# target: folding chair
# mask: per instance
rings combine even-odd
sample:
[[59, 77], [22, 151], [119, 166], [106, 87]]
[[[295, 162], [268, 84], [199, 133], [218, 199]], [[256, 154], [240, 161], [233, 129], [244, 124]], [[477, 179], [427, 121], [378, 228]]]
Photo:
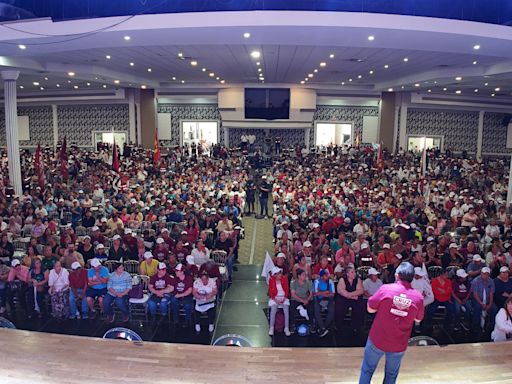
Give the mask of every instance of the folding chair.
[[123, 262], [125, 270], [125, 271], [132, 275], [132, 276], [140, 274], [139, 273], [139, 262], [134, 260], [127, 260]]
[[129, 298], [129, 311], [131, 320], [135, 320], [143, 318], [146, 323], [148, 321], [147, 304], [150, 296], [148, 291], [149, 277], [142, 275], [136, 275], [133, 279], [140, 281], [141, 284], [143, 284], [143, 297], [139, 299], [135, 298]]

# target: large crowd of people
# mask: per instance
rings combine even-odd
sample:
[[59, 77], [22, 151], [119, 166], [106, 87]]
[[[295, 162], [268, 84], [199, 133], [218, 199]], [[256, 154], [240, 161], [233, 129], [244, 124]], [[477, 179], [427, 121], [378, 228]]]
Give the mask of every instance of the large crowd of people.
[[[132, 316], [131, 307], [141, 303], [152, 322], [159, 316], [167, 316], [172, 323], [194, 324], [197, 331], [201, 329], [198, 319], [206, 317], [210, 333], [213, 329], [217, 299], [232, 276], [243, 235], [242, 216], [254, 214], [256, 218], [273, 219], [273, 267], [268, 270], [270, 335], [279, 330], [281, 312], [283, 333], [290, 336], [297, 321], [306, 322], [323, 338], [334, 326], [340, 330], [350, 312], [350, 328], [357, 334], [371, 317], [365, 304], [381, 285], [394, 282], [396, 269], [404, 260], [416, 267], [412, 286], [424, 295], [426, 329], [438, 320], [458, 330], [491, 330], [494, 341], [511, 337], [512, 281], [509, 277], [512, 237], [510, 212], [506, 203], [508, 167], [501, 159], [475, 160], [429, 150], [423, 165], [421, 153], [403, 152], [393, 155], [384, 151], [381, 158], [371, 147], [330, 147], [317, 151], [279, 151], [271, 167], [260, 169], [244, 153], [216, 146], [209, 154], [197, 155], [177, 148], [154, 164], [152, 151], [134, 148], [122, 152], [119, 172], [113, 172], [109, 148], [91, 152], [74, 148], [64, 168], [58, 151], [43, 151], [44, 185], [34, 167], [33, 154], [22, 153], [24, 195], [14, 197], [7, 181], [6, 158], [2, 162], [0, 268], [0, 312], [23, 313], [29, 316], [51, 315], [59, 319], [100, 316], [114, 322], [116, 308], [125, 322]], [[259, 213], [255, 209], [255, 200], [259, 200]]]

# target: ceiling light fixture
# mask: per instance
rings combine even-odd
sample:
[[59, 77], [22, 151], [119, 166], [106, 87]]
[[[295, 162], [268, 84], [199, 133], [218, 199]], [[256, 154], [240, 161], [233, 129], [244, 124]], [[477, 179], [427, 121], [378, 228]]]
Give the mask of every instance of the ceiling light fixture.
[[215, 75], [215, 73], [214, 72], [210, 72], [209, 75], [210, 77], [214, 77]]
[[260, 72], [263, 70], [260, 68], [258, 68], [257, 71]]
[[25, 50], [27, 48], [26, 45], [23, 44], [19, 44], [18, 47], [20, 50]]
[[249, 32], [245, 32], [243, 35], [244, 38], [247, 39], [251, 37], [251, 34]]
[[130, 62], [129, 65], [133, 67], [135, 65], [134, 62]]
[[259, 80], [264, 81], [264, 77], [259, 77]]
[[259, 61], [255, 63], [257, 64], [255, 65], [260, 66], [260, 62]]
[[351, 78], [350, 77], [348, 81], [351, 82], [354, 80]]
[[370, 41], [374, 41], [375, 40], [375, 36], [371, 35], [369, 36], [368, 37], [369, 42]]
[[360, 79], [362, 78], [362, 75], [359, 75], [357, 76], [359, 80]]
[[495, 97], [495, 93], [492, 93], [491, 96], [494, 97]]
[[124, 38], [125, 41], [127, 41], [131, 40], [131, 37], [127, 35], [125, 35]]
[[219, 81], [221, 82], [219, 83], [224, 84], [225, 82], [225, 80], [223, 79]]
[[176, 77], [173, 76], [172, 79], [174, 81], [176, 81]]
[[495, 92], [499, 92], [501, 89], [498, 87], [497, 86], [494, 90]]
[[479, 90], [478, 89], [474, 89], [474, 91], [476, 94]]
[[202, 72], [206, 72], [208, 70], [206, 68], [202, 68]]
[[146, 89], [147, 88], [146, 85], [141, 85], [141, 89]]
[[320, 64], [320, 67], [326, 67], [326, 62], [320, 62], [319, 66]]
[[109, 55], [107, 55], [105, 56], [107, 60], [110, 60], [111, 58], [111, 56]]
[[40, 90], [44, 90], [45, 88], [44, 87], [40, 87]]
[[447, 91], [447, 90], [446, 86], [444, 89], [443, 87], [443, 91]]
[[300, 84], [305, 84], [305, 82], [306, 81], [302, 80], [301, 79]]
[[75, 74], [74, 72], [68, 72], [68, 76], [72, 77], [76, 75]]
[[333, 59], [335, 56], [335, 54], [331, 53], [329, 56], [330, 59]]
[[71, 80], [66, 81], [69, 83], [67, 84], [71, 84]]
[[89, 86], [92, 84], [88, 82], [87, 81], [86, 85]]
[[403, 60], [404, 62], [408, 62], [409, 60], [406, 56]]
[[189, 63], [193, 66], [197, 66], [198, 62], [195, 60], [194, 60]]
[[120, 80], [114, 80], [115, 85], [116, 84], [120, 84]]
[[415, 83], [414, 86], [416, 87], [420, 87], [420, 84], [419, 83]]
[[383, 68], [388, 69], [389, 67], [389, 65], [387, 64], [383, 66], [385, 67]]
[[374, 73], [373, 69], [372, 71], [371, 69], [369, 72], [370, 75], [373, 75]]
[[473, 47], [474, 50], [478, 50], [482, 47], [478, 44], [477, 44], [473, 46]]
[[472, 62], [473, 65], [475, 65], [479, 62], [475, 60], [475, 61]]
[[256, 59], [260, 58], [261, 54], [260, 51], [252, 51], [250, 54], [252, 58]]
[[430, 93], [433, 91], [430, 89], [428, 89], [427, 92]]
[[314, 73], [318, 73], [318, 69], [314, 69], [313, 73], [314, 71]]
[[389, 92], [393, 92], [393, 88], [388, 88], [387, 92], [388, 91]]
[[456, 90], [455, 92], [456, 94], [460, 94], [463, 92], [460, 90]]
[[484, 82], [484, 86], [488, 86], [490, 84], [486, 82], [485, 84]]
[[74, 89], [78, 89], [79, 88], [78, 85], [74, 85]]
[[216, 80], [219, 81], [220, 79], [220, 77], [216, 77]]
[[341, 85], [345, 85], [345, 82], [343, 81], [342, 80]]
[[455, 78], [456, 81], [461, 81], [462, 79], [462, 77], [460, 76], [458, 76], [456, 77]]
[[44, 77], [44, 80], [48, 81], [48, 77]]
[[35, 86], [39, 86], [41, 84], [38, 82], [33, 82], [34, 87]]
[[185, 82], [185, 80], [181, 80], [181, 83], [184, 84]]
[[60, 84], [56, 84], [56, 87], [59, 88], [60, 88]]
[[148, 68], [147, 71], [148, 72], [152, 72], [152, 68]]
[[105, 84], [103, 84], [103, 88], [107, 88], [107, 85]]
[[20, 89], [24, 89], [24, 86], [22, 85], [19, 86]]
[[314, 74], [313, 73], [309, 73], [308, 76], [309, 78], [313, 78], [314, 76]]
[[179, 52], [178, 55], [179, 58], [183, 58], [183, 53], [181, 52]]

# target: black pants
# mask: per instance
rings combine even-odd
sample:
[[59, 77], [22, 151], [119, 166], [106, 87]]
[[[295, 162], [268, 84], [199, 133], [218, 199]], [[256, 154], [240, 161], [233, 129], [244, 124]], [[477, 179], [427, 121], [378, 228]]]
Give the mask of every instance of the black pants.
[[254, 213], [255, 211], [255, 202], [254, 200], [250, 201], [248, 200], [246, 203], [248, 209], [248, 213]]
[[[216, 312], [216, 306], [213, 307], [206, 311], [208, 324], [214, 324]], [[201, 316], [206, 312], [200, 312], [196, 310], [195, 313], [195, 322], [196, 324], [200, 324]]]

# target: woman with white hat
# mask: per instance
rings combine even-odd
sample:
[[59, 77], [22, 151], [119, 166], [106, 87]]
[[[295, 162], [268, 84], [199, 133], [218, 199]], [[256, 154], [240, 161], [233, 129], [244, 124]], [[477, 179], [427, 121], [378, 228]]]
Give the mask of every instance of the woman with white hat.
[[283, 276], [282, 269], [278, 267], [274, 267], [271, 271], [271, 276], [269, 282], [269, 286], [268, 293], [269, 297], [270, 319], [269, 335], [273, 336], [274, 332], [275, 320], [278, 309], [281, 308], [284, 314], [284, 332], [286, 336], [290, 336], [289, 325], [289, 307], [290, 303], [288, 298], [289, 296], [289, 285], [287, 275]]

